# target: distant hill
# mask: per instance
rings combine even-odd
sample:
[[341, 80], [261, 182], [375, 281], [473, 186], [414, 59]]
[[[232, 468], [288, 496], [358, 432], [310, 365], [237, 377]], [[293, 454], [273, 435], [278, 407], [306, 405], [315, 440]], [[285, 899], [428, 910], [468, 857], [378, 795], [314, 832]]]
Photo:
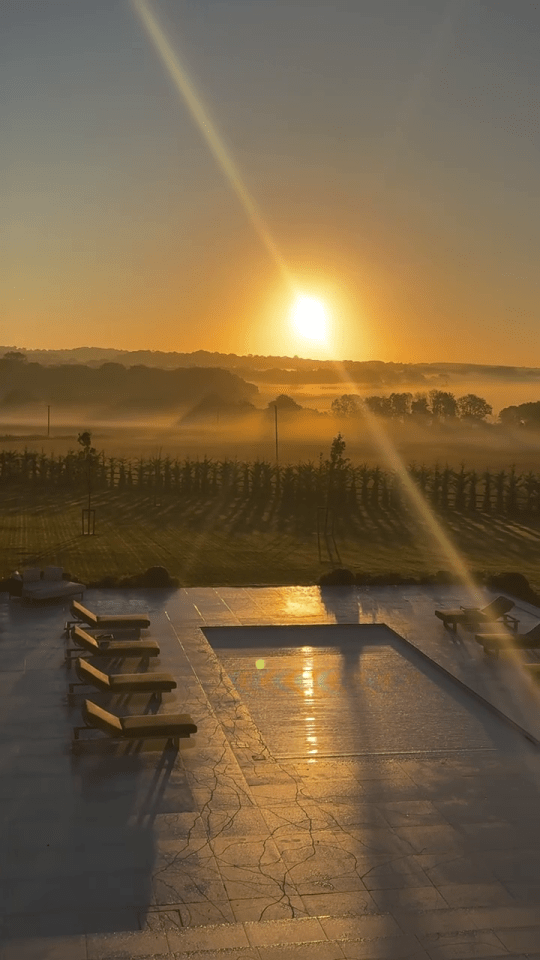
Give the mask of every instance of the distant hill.
[[0, 404], [5, 407], [16, 407], [41, 402], [71, 405], [84, 404], [104, 404], [119, 410], [132, 408], [171, 409], [200, 401], [210, 392], [228, 403], [250, 403], [258, 396], [258, 388], [228, 370], [213, 368], [193, 367], [168, 370], [140, 365], [128, 367], [116, 362], [106, 362], [97, 367], [80, 364], [44, 365], [31, 360], [1, 357], [0, 362]]
[[[19, 350], [24, 353], [29, 361], [45, 367], [82, 366], [89, 368], [100, 368], [105, 364], [120, 364], [126, 368], [146, 368], [172, 371], [192, 368], [217, 369], [230, 372], [248, 383], [269, 383], [296, 386], [311, 384], [341, 384], [346, 379], [361, 386], [396, 389], [401, 385], [416, 386], [420, 390], [463, 379], [486, 379], [504, 382], [540, 382], [540, 368], [441, 362], [412, 364], [377, 361], [319, 361], [297, 357], [224, 354], [202, 350], [190, 353], [154, 351], [132, 351], [93, 347], [82, 347], [66, 350], [34, 350], [7, 346], [0, 348], [0, 357], [6, 353]], [[253, 400], [248, 395], [230, 400]], [[215, 387], [209, 383], [208, 389], [213, 392]]]

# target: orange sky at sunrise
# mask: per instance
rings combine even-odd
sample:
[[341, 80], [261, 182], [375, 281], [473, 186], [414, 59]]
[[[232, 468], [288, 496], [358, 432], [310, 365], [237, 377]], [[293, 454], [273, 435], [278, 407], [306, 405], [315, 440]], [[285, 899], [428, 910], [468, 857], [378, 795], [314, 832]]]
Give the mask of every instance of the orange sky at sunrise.
[[[66, 348], [86, 345], [132, 349], [227, 352], [409, 362], [443, 361], [538, 365], [537, 285], [539, 128], [534, 104], [540, 83], [535, 47], [540, 19], [523, 0], [506, 3], [348, 2], [313, 6], [297, 0], [279, 4], [250, 0], [201, 0], [199, 4], [151, 0], [35, 3], [23, 0], [0, 11], [2, 107], [5, 228], [1, 242], [1, 342], [24, 348]], [[318, 303], [326, 318], [316, 339], [294, 322], [294, 303], [299, 295]]]

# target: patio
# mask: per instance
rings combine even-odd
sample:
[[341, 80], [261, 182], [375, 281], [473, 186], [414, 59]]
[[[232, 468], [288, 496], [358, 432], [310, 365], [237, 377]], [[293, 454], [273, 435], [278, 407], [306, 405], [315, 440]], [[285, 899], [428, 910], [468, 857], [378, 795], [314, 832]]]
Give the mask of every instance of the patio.
[[[471, 633], [450, 634], [434, 616], [435, 606], [455, 606], [468, 600], [457, 587], [377, 588], [226, 588], [167, 591], [86, 591], [85, 604], [100, 613], [149, 611], [152, 625], [142, 636], [159, 640], [162, 655], [148, 669], [173, 673], [178, 691], [164, 695], [160, 712], [187, 712], [194, 718], [199, 733], [181, 744], [179, 755], [150, 746], [90, 744], [78, 754], [71, 752], [71, 728], [79, 722], [80, 706], [67, 704], [68, 670], [64, 663], [66, 602], [30, 607], [0, 594], [0, 805], [2, 812], [0, 887], [2, 908], [0, 960], [103, 960], [122, 957], [181, 957], [234, 960], [334, 960], [540, 957], [540, 753], [539, 695], [514, 663], [485, 660]], [[539, 620], [540, 611], [518, 600], [515, 611], [522, 633]], [[145, 712], [148, 695], [112, 701], [112, 712]], [[88, 687], [87, 697], [107, 706], [104, 696]]]

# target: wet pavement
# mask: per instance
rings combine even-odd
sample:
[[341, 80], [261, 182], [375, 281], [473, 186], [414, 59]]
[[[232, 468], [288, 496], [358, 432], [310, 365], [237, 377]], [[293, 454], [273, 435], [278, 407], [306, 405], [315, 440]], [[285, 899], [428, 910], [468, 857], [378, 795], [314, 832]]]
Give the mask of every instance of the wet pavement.
[[[160, 712], [190, 712], [198, 726], [197, 736], [181, 743], [179, 755], [149, 746], [89, 744], [77, 755], [70, 748], [71, 727], [79, 722], [81, 697], [68, 705], [63, 630], [67, 604], [29, 606], [0, 595], [0, 853], [0, 960], [159, 957], [238, 960], [370, 958], [429, 960], [540, 956], [540, 829], [539, 696], [516, 661], [486, 661], [471, 632], [448, 633], [433, 615], [434, 608], [468, 602], [459, 588], [314, 588], [216, 588], [170, 591], [88, 591], [84, 602], [99, 613], [150, 611], [152, 628], [142, 635], [159, 640], [162, 654], [149, 672], [172, 672], [179, 690], [164, 696]], [[148, 697], [109, 698], [89, 689], [86, 695], [119, 714], [148, 711]], [[539, 620], [540, 611], [516, 600], [521, 633]], [[121, 669], [133, 671], [138, 665], [129, 659]]]

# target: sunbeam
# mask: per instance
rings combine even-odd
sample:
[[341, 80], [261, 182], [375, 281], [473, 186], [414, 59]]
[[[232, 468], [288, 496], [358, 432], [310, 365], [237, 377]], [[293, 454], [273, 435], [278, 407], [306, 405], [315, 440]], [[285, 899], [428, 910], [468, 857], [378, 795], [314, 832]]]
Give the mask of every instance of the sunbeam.
[[214, 157], [235, 193], [259, 238], [276, 264], [284, 280], [291, 289], [295, 292], [295, 284], [283, 256], [271, 234], [257, 205], [247, 189], [237, 168], [215, 128], [185, 69], [181, 64], [177, 54], [173, 49], [154, 13], [149, 8], [147, 0], [131, 0], [132, 5], [162, 61], [198, 128], [204, 137]]
[[[258, 236], [279, 269], [283, 278], [294, 293], [298, 295], [289, 269], [276, 243], [270, 233], [257, 205], [245, 186], [238, 170], [216, 130], [191, 81], [146, 0], [131, 0], [132, 5], [198, 128], [203, 135], [214, 157], [235, 193]], [[398, 474], [406, 494], [417, 516], [422, 520], [430, 536], [443, 552], [452, 568], [466, 588], [476, 604], [481, 605], [485, 601], [482, 592], [475, 584], [461, 556], [445, 532], [422, 495], [413, 482], [396, 448], [390, 441], [378, 420], [364, 404], [363, 409], [366, 422], [386, 461]], [[354, 393], [354, 385], [350, 383], [343, 364], [337, 363], [337, 367], [344, 382]]]
[[[471, 576], [463, 559], [447, 535], [423, 496], [412, 480], [397, 449], [388, 437], [382, 425], [366, 404], [362, 400], [362, 409], [364, 418], [372, 435], [388, 465], [398, 476], [405, 492], [418, 518], [424, 523], [431, 538], [443, 552], [453, 570], [469, 593], [475, 604], [481, 607], [485, 602], [484, 595]], [[335, 366], [349, 393], [354, 393], [355, 385], [349, 378], [344, 364], [336, 361]]]

